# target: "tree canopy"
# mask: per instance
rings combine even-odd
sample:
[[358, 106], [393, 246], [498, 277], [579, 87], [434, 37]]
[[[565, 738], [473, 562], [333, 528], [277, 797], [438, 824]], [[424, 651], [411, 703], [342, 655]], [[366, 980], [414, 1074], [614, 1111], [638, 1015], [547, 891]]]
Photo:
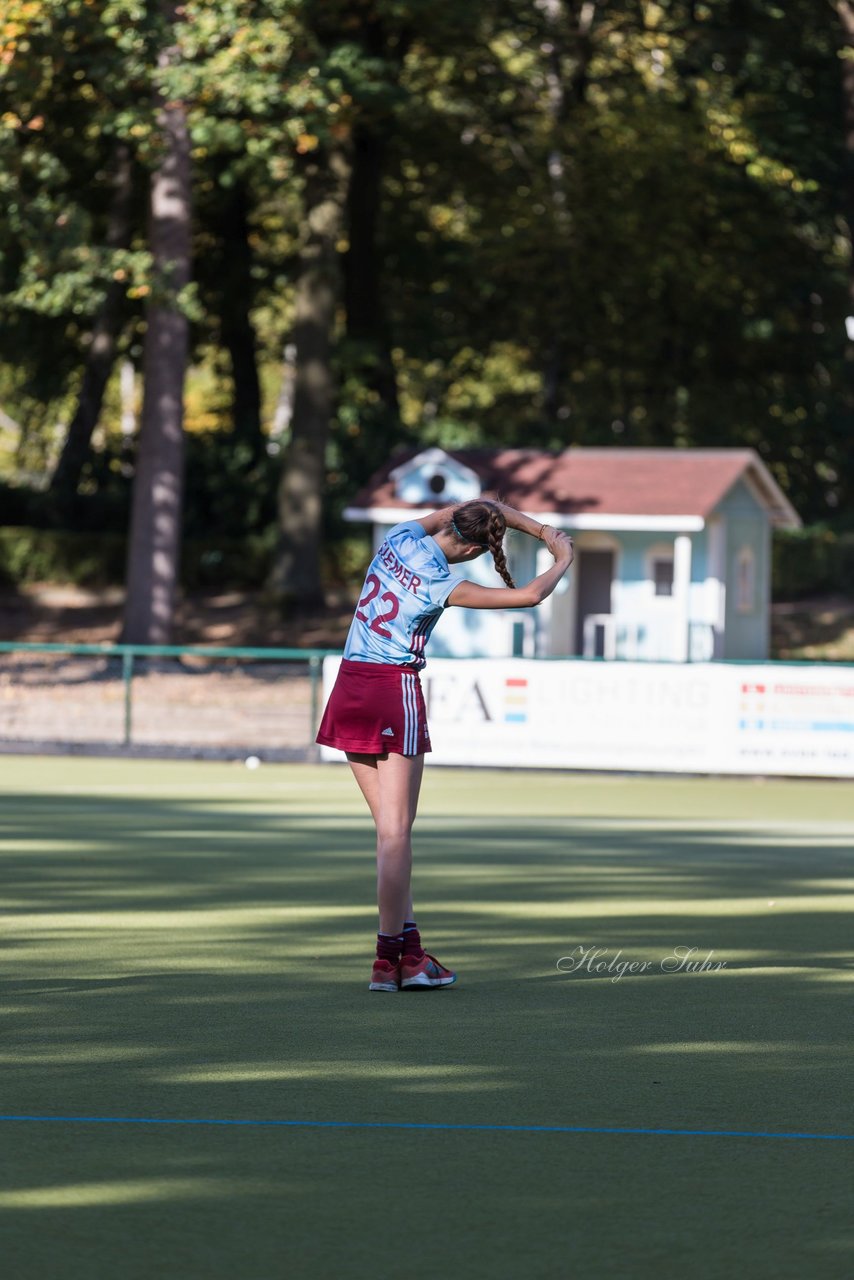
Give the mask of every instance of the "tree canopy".
[[[0, 408], [23, 429], [10, 470], [51, 473], [75, 429], [81, 449], [65, 470], [74, 491], [95, 485], [97, 455], [118, 435], [117, 366], [122, 359], [140, 368], [147, 307], [164, 284], [153, 263], [145, 193], [165, 147], [156, 103], [181, 102], [189, 128], [193, 218], [191, 278], [171, 299], [191, 325], [187, 430], [214, 434], [252, 485], [276, 486], [275, 468], [308, 466], [296, 443], [311, 439], [328, 518], [395, 446], [416, 440], [445, 444], [754, 445], [806, 519], [837, 517], [852, 498], [851, 250], [854, 84], [848, 0], [706, 0], [500, 0], [488, 5], [444, 0], [188, 0], [178, 7], [177, 55], [163, 65], [163, 6], [136, 0], [7, 0], [0, 28]], [[301, 511], [301, 483], [280, 490], [280, 502]], [[304, 537], [282, 517], [285, 541]]]

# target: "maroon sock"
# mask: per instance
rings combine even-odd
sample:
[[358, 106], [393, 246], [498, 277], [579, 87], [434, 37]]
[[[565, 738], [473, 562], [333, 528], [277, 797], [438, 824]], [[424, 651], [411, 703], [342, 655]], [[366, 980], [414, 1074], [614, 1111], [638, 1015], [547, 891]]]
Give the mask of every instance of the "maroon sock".
[[398, 964], [403, 943], [403, 935], [392, 935], [377, 933], [376, 959], [386, 960], [393, 965]]
[[402, 952], [404, 957], [420, 959], [424, 952], [421, 941], [420, 934], [416, 922], [412, 921], [404, 921]]

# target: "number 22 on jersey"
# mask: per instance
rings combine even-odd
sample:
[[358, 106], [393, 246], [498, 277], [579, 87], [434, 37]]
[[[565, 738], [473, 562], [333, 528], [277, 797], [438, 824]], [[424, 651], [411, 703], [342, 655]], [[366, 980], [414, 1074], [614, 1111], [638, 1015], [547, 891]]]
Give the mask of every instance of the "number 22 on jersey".
[[377, 596], [381, 589], [381, 581], [373, 574], [368, 574], [365, 584], [367, 588], [366, 594], [359, 600], [355, 615], [361, 622], [365, 623], [376, 633], [386, 639], [391, 639], [391, 632], [385, 624], [389, 623], [397, 616], [400, 606], [399, 600], [392, 592], [386, 591], [380, 597], [380, 601], [388, 605], [387, 611], [377, 614], [369, 619], [365, 609]]

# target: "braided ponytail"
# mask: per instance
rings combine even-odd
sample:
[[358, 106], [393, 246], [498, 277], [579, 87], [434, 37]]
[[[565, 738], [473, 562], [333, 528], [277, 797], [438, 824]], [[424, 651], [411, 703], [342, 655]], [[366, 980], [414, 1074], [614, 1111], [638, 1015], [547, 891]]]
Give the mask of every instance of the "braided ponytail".
[[496, 571], [508, 587], [515, 588], [515, 584], [508, 570], [502, 543], [506, 529], [506, 522], [499, 508], [493, 503], [483, 500], [472, 500], [456, 508], [448, 527], [461, 542], [470, 542], [490, 551]]
[[503, 539], [506, 528], [506, 523], [498, 508], [490, 507], [486, 541], [492, 557], [496, 571], [508, 587], [515, 588], [515, 584], [509, 572], [503, 547]]

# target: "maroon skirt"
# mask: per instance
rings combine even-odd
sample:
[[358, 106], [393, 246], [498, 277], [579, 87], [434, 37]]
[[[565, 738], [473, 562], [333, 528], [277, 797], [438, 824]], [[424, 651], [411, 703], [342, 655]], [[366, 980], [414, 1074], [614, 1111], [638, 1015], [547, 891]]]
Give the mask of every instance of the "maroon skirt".
[[343, 659], [316, 737], [317, 743], [346, 752], [380, 755], [390, 752], [409, 756], [431, 751], [425, 704], [418, 672], [396, 666]]

